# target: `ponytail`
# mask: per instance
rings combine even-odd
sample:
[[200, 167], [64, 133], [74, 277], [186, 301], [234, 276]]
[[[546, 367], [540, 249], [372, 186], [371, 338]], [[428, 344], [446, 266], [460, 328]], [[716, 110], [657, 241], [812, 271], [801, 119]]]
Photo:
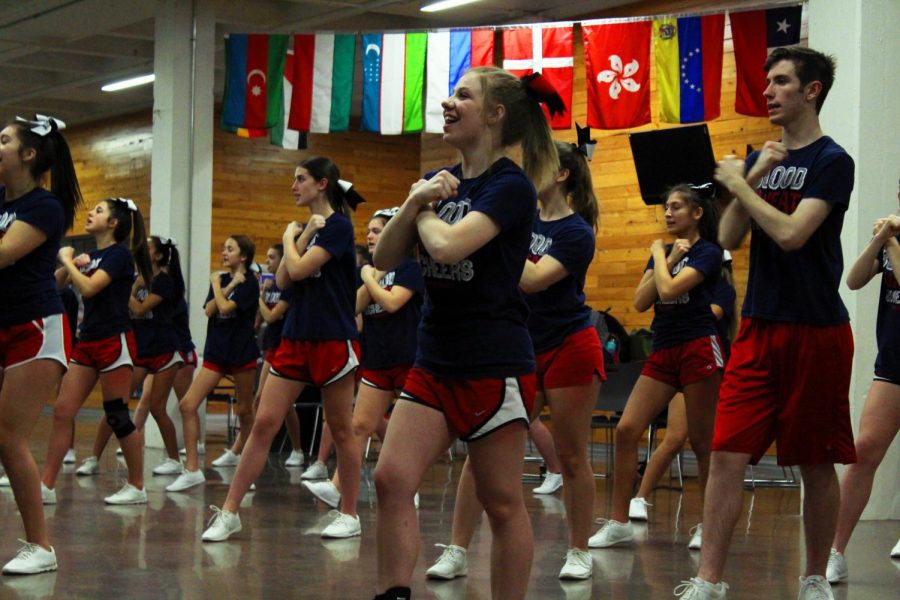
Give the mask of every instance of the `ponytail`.
[[180, 263], [180, 256], [174, 240], [157, 236], [150, 236], [158, 253], [162, 255], [160, 263], [160, 267], [164, 267], [173, 281], [175, 290], [174, 297], [178, 299], [183, 297], [186, 288]]
[[[65, 229], [69, 230], [73, 226], [76, 209], [84, 204], [68, 144], [60, 131], [61, 120], [45, 117], [39, 123], [20, 119], [11, 122], [7, 125], [15, 127], [20, 144], [19, 157], [22, 158], [24, 149], [33, 149], [36, 157], [26, 165], [34, 181], [40, 182], [46, 172], [50, 170], [51, 192], [58, 197], [62, 204], [65, 222]], [[41, 134], [34, 132], [35, 129], [46, 132]]]
[[538, 100], [529, 93], [524, 82], [507, 71], [494, 67], [477, 67], [471, 71], [478, 75], [482, 86], [485, 108], [491, 108], [502, 104], [505, 108], [505, 116], [501, 125], [501, 146], [508, 147], [520, 142], [522, 147], [523, 170], [537, 189], [541, 189], [552, 182], [559, 168], [559, 160], [547, 119]]
[[116, 242], [123, 243], [127, 241], [138, 271], [148, 287], [153, 278], [151, 261], [147, 241], [146, 227], [141, 213], [137, 206], [131, 199], [121, 198], [109, 198], [105, 200], [111, 216], [117, 220], [113, 235]]
[[564, 183], [567, 198], [572, 209], [584, 219], [596, 232], [599, 222], [599, 206], [593, 190], [592, 179], [586, 156], [572, 144], [556, 141], [555, 145], [560, 159], [560, 170], [568, 170], [569, 175]]
[[325, 193], [333, 210], [347, 217], [351, 217], [351, 210], [355, 210], [358, 204], [365, 200], [353, 189], [352, 183], [340, 179], [340, 172], [336, 164], [328, 158], [315, 156], [299, 161], [298, 166], [307, 170], [316, 181], [327, 179]]

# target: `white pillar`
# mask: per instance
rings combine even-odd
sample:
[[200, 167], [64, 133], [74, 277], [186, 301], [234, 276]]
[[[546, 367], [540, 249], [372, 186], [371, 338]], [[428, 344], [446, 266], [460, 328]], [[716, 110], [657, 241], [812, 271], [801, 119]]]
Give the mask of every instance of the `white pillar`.
[[[850, 153], [856, 164], [855, 185], [850, 208], [845, 216], [842, 238], [845, 274], [871, 237], [874, 220], [897, 210], [897, 183], [900, 176], [900, 143], [896, 138], [900, 123], [896, 102], [900, 94], [900, 79], [895, 75], [900, 58], [900, 38], [896, 33], [896, 23], [900, 21], [900, 3], [895, 0], [813, 0], [809, 5], [809, 47], [834, 55], [838, 62], [835, 84], [824, 104], [821, 119], [824, 132], [832, 137]], [[856, 344], [850, 398], [855, 432], [872, 377], [875, 354], [875, 325], [878, 285], [877, 278], [862, 290], [853, 293], [842, 283], [841, 294], [850, 314]], [[862, 519], [900, 519], [900, 443], [894, 443], [878, 472], [870, 501]]]
[[[155, 31], [153, 137], [151, 180], [151, 232], [172, 237], [177, 241], [186, 282], [190, 313], [191, 332], [198, 351], [202, 351], [206, 330], [206, 320], [202, 308], [207, 292], [210, 259], [209, 254], [211, 230], [213, 137], [213, 85], [215, 61], [215, 31], [213, 0], [163, 0], [156, 16]], [[154, 421], [150, 418], [146, 434], [147, 446], [162, 446]], [[168, 408], [181, 434], [179, 410], [173, 393]], [[205, 404], [201, 419], [201, 441], [205, 435]]]

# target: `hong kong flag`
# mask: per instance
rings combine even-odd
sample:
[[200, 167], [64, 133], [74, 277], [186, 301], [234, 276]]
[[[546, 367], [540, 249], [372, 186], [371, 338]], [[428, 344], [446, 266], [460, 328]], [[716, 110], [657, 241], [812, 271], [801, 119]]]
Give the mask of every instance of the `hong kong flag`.
[[617, 129], [634, 127], [649, 123], [651, 119], [649, 73], [652, 21], [646, 21], [582, 26], [585, 54], [588, 100], [587, 123], [589, 127], [604, 129]]
[[529, 28], [503, 30], [503, 68], [518, 76], [539, 72], [551, 83], [565, 104], [566, 111], [551, 118], [545, 108], [552, 129], [571, 129], [571, 121], [573, 66], [573, 35], [571, 26], [553, 27], [537, 25]]

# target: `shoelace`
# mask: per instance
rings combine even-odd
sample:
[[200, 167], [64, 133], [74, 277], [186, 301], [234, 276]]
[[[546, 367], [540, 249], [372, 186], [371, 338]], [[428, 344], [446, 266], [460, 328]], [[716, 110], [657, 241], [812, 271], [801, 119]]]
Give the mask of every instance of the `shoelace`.
[[689, 530], [689, 535], [692, 536], [702, 527], [702, 524], [697, 524]]
[[26, 540], [18, 539], [17, 541], [24, 545], [17, 552], [16, 558], [27, 558], [36, 552], [39, 547], [38, 544], [31, 543]]
[[452, 548], [448, 545], [438, 543], [434, 546], [444, 549], [441, 555], [438, 559], [437, 563], [441, 563], [451, 561], [453, 560], [453, 556], [458, 552]]
[[127, 480], [121, 480], [123, 484], [123, 485], [120, 489], [116, 494], [116, 495], [125, 493], [128, 489], [130, 485]]
[[211, 527], [219, 518], [224, 518], [223, 516], [224, 510], [214, 505], [210, 505], [209, 508], [213, 511], [213, 515], [210, 519], [207, 524], [207, 529]]
[[[695, 590], [699, 591], [700, 585], [696, 582], [700, 579], [696, 578], [692, 578], [691, 580], [682, 580], [681, 584], [677, 586], [673, 591], [675, 596], [681, 598], [691, 598], [690, 593]], [[722, 590], [728, 590], [729, 588], [728, 584], [721, 582]]]
[[825, 579], [815, 579], [810, 581], [808, 579], [804, 581], [804, 585], [812, 589], [815, 593], [815, 600], [829, 600], [833, 596], [829, 595], [830, 586]]
[[653, 505], [645, 500], [644, 498], [635, 498], [635, 500], [637, 500], [645, 506], [648, 507], [652, 507]]

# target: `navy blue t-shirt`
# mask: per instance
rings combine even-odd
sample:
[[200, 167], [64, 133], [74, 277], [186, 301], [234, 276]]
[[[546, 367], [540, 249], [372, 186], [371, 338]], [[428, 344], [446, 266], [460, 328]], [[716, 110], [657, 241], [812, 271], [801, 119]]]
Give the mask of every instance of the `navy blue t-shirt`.
[[160, 296], [163, 301], [140, 317], [132, 315], [132, 322], [136, 343], [138, 358], [149, 358], [174, 352], [178, 349], [178, 338], [173, 327], [172, 320], [176, 302], [175, 296], [175, 286], [171, 277], [166, 272], [161, 272], [154, 276], [149, 292], [146, 287], [140, 288], [136, 294], [137, 300], [144, 301], [150, 293]]
[[41, 188], [36, 188], [11, 202], [6, 202], [6, 186], [0, 186], [0, 239], [4, 236], [15, 221], [19, 220], [43, 232], [47, 239], [35, 249], [14, 263], [0, 270], [0, 327], [8, 327], [63, 312], [63, 308], [54, 279], [57, 257], [65, 227], [65, 217], [61, 201], [53, 194]]
[[135, 274], [135, 270], [131, 253], [123, 243], [116, 243], [106, 248], [96, 250], [90, 253], [91, 262], [78, 270], [89, 278], [98, 270], [104, 270], [111, 279], [110, 284], [90, 298], [84, 299], [84, 315], [80, 330], [80, 341], [93, 341], [115, 336], [132, 329], [128, 303]]
[[67, 319], [73, 346], [73, 348], [77, 340], [78, 323], [80, 304], [79, 297], [71, 286], [65, 286], [59, 293]]
[[886, 252], [882, 251], [880, 270], [882, 274], [876, 328], [876, 333], [878, 352], [875, 364], [875, 374], [900, 384], [900, 286], [897, 279], [896, 272], [891, 264]]
[[[824, 136], [806, 147], [789, 151], [786, 159], [767, 174], [760, 182], [757, 193], [771, 205], [786, 214], [792, 214], [804, 198], [816, 198], [830, 204], [832, 208], [825, 220], [811, 236], [802, 248], [790, 252], [782, 250], [755, 222], [751, 223], [750, 269], [742, 315], [765, 320], [804, 323], [819, 326], [837, 325], [849, 321], [849, 315], [838, 293], [843, 267], [840, 233], [854, 183], [854, 163], [851, 157], [829, 137]], [[756, 161], [759, 153], [755, 152], [747, 158], [746, 167], [748, 171]]]
[[[676, 346], [691, 340], [717, 334], [715, 318], [710, 308], [714, 290], [721, 271], [722, 257], [722, 249], [715, 243], [700, 238], [671, 270], [673, 277], [686, 267], [690, 267], [700, 272], [704, 277], [702, 282], [677, 298], [665, 302], [658, 298], [654, 305], [655, 316], [651, 325], [652, 335], [652, 351]], [[646, 270], [654, 270], [654, 259], [650, 257]], [[667, 254], [671, 249], [672, 245], [666, 245]]]
[[734, 311], [736, 296], [736, 289], [720, 276], [713, 291], [711, 303], [720, 307], [724, 313], [722, 317], [716, 321], [716, 327], [724, 354], [726, 362], [730, 356], [730, 351], [731, 341], [728, 337], [729, 324], [734, 317]]
[[192, 340], [189, 324], [189, 316], [187, 303], [184, 296], [176, 301], [172, 317], [172, 325], [178, 339], [178, 351], [188, 353], [194, 350], [195, 346]]
[[[227, 299], [236, 303], [237, 308], [228, 315], [224, 315], [218, 312], [208, 320], [207, 337], [204, 352], [204, 360], [223, 365], [245, 365], [259, 358], [259, 352], [255, 339], [254, 323], [258, 307], [259, 285], [253, 274], [249, 272], [245, 274], [245, 280], [228, 294]], [[230, 273], [220, 273], [220, 282], [223, 292], [233, 278]], [[213, 299], [212, 285], [210, 286], [204, 306]]]
[[551, 256], [565, 267], [568, 275], [539, 293], [524, 295], [530, 310], [528, 326], [533, 342], [535, 352], [539, 353], [560, 346], [566, 337], [591, 326], [590, 317], [591, 310], [585, 303], [584, 284], [587, 270], [593, 258], [595, 249], [595, 235], [591, 227], [577, 213], [552, 221], [542, 221], [539, 212], [534, 221], [528, 259], [536, 264], [542, 256]]
[[[416, 365], [437, 376], [468, 379], [481, 378], [502, 378], [532, 373], [535, 369], [534, 351], [526, 323], [528, 310], [518, 285], [528, 253], [537, 199], [535, 189], [522, 170], [509, 159], [501, 158], [489, 169], [474, 179], [463, 179], [460, 164], [448, 170], [460, 180], [457, 197], [439, 202], [436, 207], [437, 216], [450, 225], [458, 223], [471, 211], [483, 212], [499, 227], [500, 233], [471, 255], [452, 265], [442, 264], [433, 259], [420, 243], [420, 258], [427, 292], [419, 332]], [[436, 172], [424, 176], [430, 179]]]
[[[267, 323], [263, 333], [262, 349], [267, 350], [275, 348], [280, 344], [284, 322], [284, 314], [280, 319], [271, 323]], [[291, 287], [283, 291], [275, 285], [274, 280], [271, 286], [268, 290], [261, 292], [263, 300], [268, 309], [272, 310], [281, 300], [289, 304], [293, 291]]]
[[421, 267], [415, 259], [407, 258], [393, 271], [386, 273], [379, 281], [380, 287], [389, 291], [395, 286], [402, 287], [415, 293], [397, 312], [388, 313], [376, 302], [370, 303], [363, 312], [363, 363], [366, 369], [385, 369], [413, 363], [416, 354], [417, 342], [417, 331], [421, 315], [422, 296], [425, 290]]
[[327, 218], [325, 226], [315, 234], [308, 247], [319, 246], [332, 256], [317, 272], [306, 278], [293, 284], [293, 294], [285, 317], [281, 337], [293, 340], [314, 341], [355, 340], [359, 338], [355, 320], [356, 283], [356, 254], [352, 224], [349, 218], [336, 212]]

